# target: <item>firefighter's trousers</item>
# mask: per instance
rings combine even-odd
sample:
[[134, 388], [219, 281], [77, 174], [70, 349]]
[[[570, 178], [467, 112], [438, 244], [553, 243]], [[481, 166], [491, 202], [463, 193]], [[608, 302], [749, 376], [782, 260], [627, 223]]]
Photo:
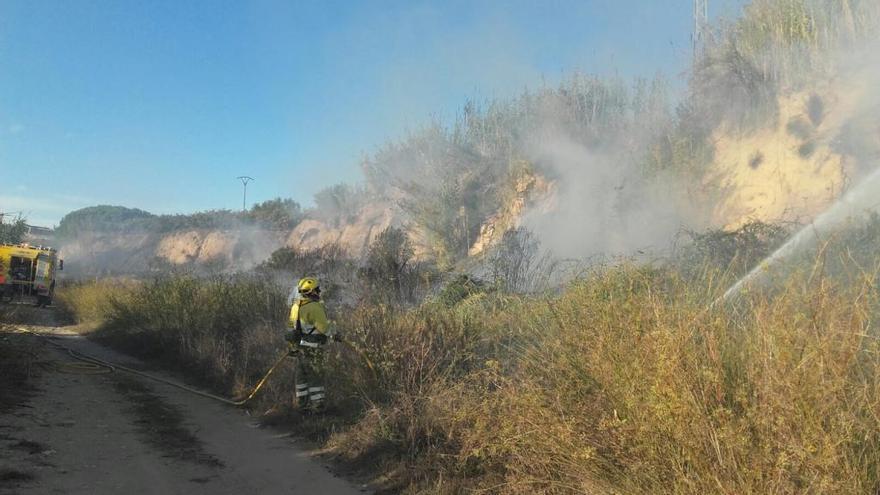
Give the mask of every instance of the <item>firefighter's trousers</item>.
[[297, 360], [296, 394], [297, 402], [300, 407], [305, 407], [309, 406], [316, 409], [322, 408], [325, 396], [324, 382], [322, 374], [324, 354], [322, 349], [318, 348], [300, 347]]

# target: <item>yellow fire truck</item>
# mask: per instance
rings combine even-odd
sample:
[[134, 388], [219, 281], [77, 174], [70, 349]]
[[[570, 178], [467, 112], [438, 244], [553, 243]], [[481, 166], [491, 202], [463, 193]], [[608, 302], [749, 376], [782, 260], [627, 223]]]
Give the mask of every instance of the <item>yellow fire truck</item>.
[[0, 249], [0, 300], [28, 299], [35, 299], [37, 306], [48, 306], [51, 302], [54, 295], [56, 272], [63, 269], [63, 261], [59, 259], [56, 251], [52, 248], [22, 244], [1, 244]]

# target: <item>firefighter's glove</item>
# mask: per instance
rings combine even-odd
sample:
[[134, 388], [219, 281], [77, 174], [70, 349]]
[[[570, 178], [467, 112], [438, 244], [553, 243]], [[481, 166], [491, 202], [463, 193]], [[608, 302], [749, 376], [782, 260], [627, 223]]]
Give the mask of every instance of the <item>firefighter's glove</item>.
[[291, 357], [295, 357], [299, 354], [299, 350], [297, 345], [295, 343], [291, 342], [289, 343], [288, 344], [288, 353], [287, 355]]

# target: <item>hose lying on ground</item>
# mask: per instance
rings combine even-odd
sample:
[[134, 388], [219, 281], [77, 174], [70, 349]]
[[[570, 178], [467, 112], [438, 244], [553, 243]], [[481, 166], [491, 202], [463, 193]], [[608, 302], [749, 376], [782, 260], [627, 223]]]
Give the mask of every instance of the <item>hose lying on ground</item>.
[[114, 371], [103, 365], [95, 363], [82, 361], [68, 362], [61, 362], [53, 361], [49, 362], [40, 363], [43, 367], [49, 370], [69, 374], [91, 375], [112, 373]]
[[[23, 327], [16, 327], [17, 331], [37, 336], [56, 348], [66, 351], [69, 356], [84, 363], [91, 364], [88, 368], [95, 374], [95, 366], [105, 369], [107, 373], [119, 370], [125, 371], [157, 382], [163, 383], [197, 395], [235, 406], [241, 406], [253, 399], [279, 365], [284, 361], [288, 354], [284, 352], [245, 398], [238, 400], [233, 400], [203, 391], [169, 380], [122, 365], [106, 361], [75, 350], [63, 344], [56, 342], [51, 338]], [[81, 368], [85, 370], [86, 366]]]

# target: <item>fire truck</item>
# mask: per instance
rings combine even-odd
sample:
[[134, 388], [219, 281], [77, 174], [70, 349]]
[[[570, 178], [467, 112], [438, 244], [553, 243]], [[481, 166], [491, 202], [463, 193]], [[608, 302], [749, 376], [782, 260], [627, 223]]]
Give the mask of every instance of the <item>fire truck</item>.
[[34, 301], [37, 306], [48, 306], [52, 301], [54, 294], [56, 278], [56, 271], [63, 270], [63, 260], [59, 259], [57, 251], [51, 248], [26, 244], [0, 244], [0, 301], [12, 301], [16, 299], [24, 300], [29, 299]]

